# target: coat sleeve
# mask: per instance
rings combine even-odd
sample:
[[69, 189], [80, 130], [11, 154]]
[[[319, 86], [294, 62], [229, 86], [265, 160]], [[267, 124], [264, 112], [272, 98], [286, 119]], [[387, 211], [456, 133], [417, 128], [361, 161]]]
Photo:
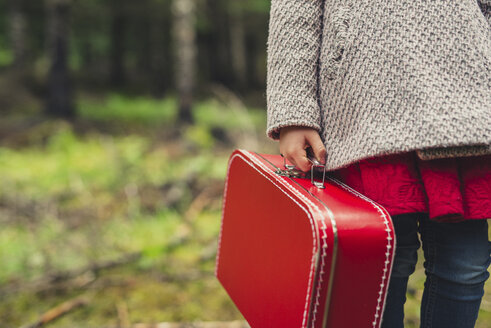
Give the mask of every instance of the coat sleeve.
[[321, 116], [317, 93], [318, 84], [317, 79], [318, 61], [320, 49], [322, 28], [323, 0], [272, 0], [271, 5], [267, 46], [267, 135], [273, 139], [279, 139], [279, 128], [293, 125], [310, 127], [320, 131]]

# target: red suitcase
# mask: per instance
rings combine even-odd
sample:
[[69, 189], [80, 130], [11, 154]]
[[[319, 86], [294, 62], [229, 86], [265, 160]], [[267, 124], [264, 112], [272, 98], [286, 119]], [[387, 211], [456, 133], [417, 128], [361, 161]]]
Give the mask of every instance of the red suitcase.
[[230, 157], [224, 194], [222, 220], [216, 260], [216, 276], [252, 328], [287, 328], [312, 327], [347, 328], [380, 327], [382, 314], [395, 250], [395, 236], [390, 216], [384, 208], [338, 181], [327, 176], [324, 189], [312, 184], [310, 179], [286, 177], [284, 161], [280, 155], [264, 155], [237, 149]]

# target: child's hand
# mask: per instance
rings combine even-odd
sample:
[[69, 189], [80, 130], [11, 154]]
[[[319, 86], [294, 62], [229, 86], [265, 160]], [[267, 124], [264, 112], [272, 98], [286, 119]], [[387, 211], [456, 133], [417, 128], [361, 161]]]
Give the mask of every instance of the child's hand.
[[311, 163], [307, 158], [305, 148], [311, 147], [318, 161], [325, 165], [326, 149], [317, 131], [314, 129], [308, 127], [294, 126], [281, 128], [280, 133], [280, 138], [279, 142], [280, 152], [284, 156], [299, 169], [305, 172], [311, 169]]

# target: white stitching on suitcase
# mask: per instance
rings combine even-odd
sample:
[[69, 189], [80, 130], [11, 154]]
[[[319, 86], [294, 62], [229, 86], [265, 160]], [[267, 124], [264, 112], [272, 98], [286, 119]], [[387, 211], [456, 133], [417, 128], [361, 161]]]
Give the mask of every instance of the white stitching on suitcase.
[[[321, 296], [322, 284], [324, 281], [323, 277], [324, 273], [325, 259], [327, 255], [327, 250], [328, 246], [327, 241], [327, 227], [325, 221], [325, 219], [317, 206], [307, 198], [304, 198], [305, 201], [310, 202], [311, 205], [317, 208], [321, 218], [322, 227], [321, 228], [323, 233], [322, 238], [323, 242], [320, 267], [319, 274], [319, 279], [316, 290], [316, 294], [312, 313], [313, 315], [311, 327], [315, 327], [315, 322], [317, 318], [317, 309], [319, 305], [319, 300]], [[331, 211], [327, 208], [326, 208], [330, 220], [333, 220]], [[328, 299], [324, 300], [327, 304]], [[308, 304], [308, 299], [307, 301], [306, 307]], [[336, 232], [333, 232], [336, 236]], [[334, 262], [332, 265], [335, 266]], [[267, 167], [263, 165], [265, 168]], [[303, 197], [303, 195], [300, 196]], [[335, 252], [335, 250], [332, 251]]]
[[[387, 252], [385, 253], [386, 259], [384, 263], [383, 275], [382, 276], [382, 281], [380, 285], [379, 295], [377, 299], [377, 304], [374, 319], [371, 326], [375, 327], [377, 326], [378, 320], [380, 320], [379, 327], [381, 323], [382, 308], [380, 304], [383, 300], [383, 304], [385, 304], [385, 295], [382, 301], [382, 296], [385, 285], [389, 283], [387, 280], [387, 274], [392, 268], [394, 256], [395, 252], [392, 253], [392, 261], [388, 260], [391, 253], [391, 249], [393, 249], [392, 240], [395, 240], [391, 236], [391, 230], [389, 226], [389, 221], [386, 214], [377, 203], [360, 193], [341, 182], [337, 180], [332, 178], [327, 178], [336, 183], [349, 192], [369, 202], [377, 211], [381, 213], [384, 219], [384, 223], [386, 227], [387, 237]], [[388, 268], [388, 264], [390, 264], [390, 268]]]
[[[305, 196], [298, 192], [298, 190], [294, 188], [290, 185], [285, 184], [285, 180], [277, 178], [278, 183], [279, 182], [296, 194], [306, 202], [316, 209], [319, 214], [319, 217], [323, 219], [321, 221], [322, 225], [321, 228], [323, 232], [322, 238], [324, 241], [324, 245], [327, 245], [327, 233], [326, 231], [327, 227], [323, 216], [321, 211], [318, 206], [317, 206]], [[322, 275], [325, 262], [325, 258], [327, 254], [326, 247], [322, 247], [321, 259], [320, 272], [320, 277], [319, 282], [316, 289], [316, 297], [314, 303], [312, 327], [314, 327], [317, 311], [317, 307], [319, 304], [320, 292], [323, 280]], [[303, 320], [302, 327], [305, 327], [309, 301], [309, 293], [307, 293]], [[247, 151], [243, 152], [247, 152], [253, 161], [267, 171], [268, 167], [254, 157], [255, 155]], [[313, 267], [310, 276], [308, 286], [308, 290], [310, 290], [311, 282], [312, 279]], [[315, 241], [315, 234], [314, 239]]]
[[[230, 160], [229, 163], [225, 185], [224, 195], [226, 195], [228, 184], [229, 171], [232, 163], [236, 157], [241, 157], [244, 161], [246, 163], [257, 171], [267, 179], [278, 187], [278, 185], [256, 168], [249, 163], [241, 154], [234, 154]], [[315, 257], [312, 257], [307, 291], [306, 302], [303, 317], [302, 328], [305, 327], [305, 323], [306, 319], [308, 304], [309, 293], [312, 280], [312, 276], [314, 269], [314, 265]], [[222, 206], [222, 222], [219, 235], [217, 255], [215, 270], [215, 276], [217, 276], [217, 272], [218, 268], [222, 234], [223, 224], [223, 217], [224, 211], [226, 198], [225, 197]], [[313, 234], [314, 250], [316, 246], [315, 229], [312, 216], [300, 204], [283, 190], [281, 188], [277, 188], [280, 190], [291, 199], [305, 211], [309, 218]], [[295, 189], [290, 186], [284, 184], [281, 180], [276, 180], [296, 194], [301, 198], [315, 206], [317, 210], [320, 214], [320, 210], [306, 198], [302, 195]], [[248, 153], [251, 158], [251, 160], [264, 169], [268, 168], [260, 162], [255, 159], [254, 155], [244, 150], [240, 150], [247, 153]]]
[[322, 225], [321, 229], [323, 230], [323, 235], [322, 237], [324, 241], [322, 248], [321, 262], [319, 274], [319, 280], [316, 292], [316, 298], [315, 300], [313, 312], [312, 327], [315, 327], [315, 323], [317, 312], [317, 308], [319, 304], [320, 295], [323, 279], [325, 260], [327, 253], [326, 248], [327, 250], [327, 235], [326, 231], [327, 227], [326, 227], [324, 219], [322, 219]]
[[225, 184], [223, 197], [224, 199], [222, 205], [222, 218], [221, 222], [219, 235], [218, 239], [218, 243], [216, 259], [215, 268], [215, 277], [219, 276], [218, 275], [218, 268], [219, 260], [221, 245], [223, 226], [223, 219], [226, 200], [226, 198], [228, 187], [229, 173], [231, 165], [233, 161], [237, 155], [234, 155], [229, 161], [227, 169]]
[[[306, 301], [304, 309], [302, 324], [302, 328], [306, 327], [306, 323], [308, 311], [309, 297], [309, 292], [311, 288], [314, 269], [315, 257], [312, 257], [311, 265], [311, 269], [309, 274], [309, 278], [306, 297]], [[294, 193], [300, 198], [309, 203], [313, 205], [310, 201], [290, 185], [285, 184], [283, 180], [276, 178], [277, 183], [278, 182]], [[254, 155], [247, 151], [243, 151], [248, 153], [251, 158], [251, 160], [261, 167], [267, 171], [269, 169], [263, 163], [256, 159]], [[313, 222], [313, 218], [309, 215], [311, 222], [313, 236], [314, 242], [314, 248], [316, 244], [315, 227]], [[320, 210], [314, 205], [314, 206], [320, 214]]]

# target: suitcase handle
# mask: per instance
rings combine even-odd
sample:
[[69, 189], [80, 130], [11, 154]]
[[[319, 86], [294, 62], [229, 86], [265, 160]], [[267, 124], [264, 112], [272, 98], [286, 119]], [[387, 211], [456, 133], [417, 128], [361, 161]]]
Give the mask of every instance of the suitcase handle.
[[[321, 189], [325, 189], [326, 164], [323, 164], [318, 161], [315, 156], [312, 148], [309, 146], [306, 150], [308, 160], [312, 163], [311, 170], [311, 183], [317, 187]], [[323, 182], [314, 181], [314, 168], [317, 167], [321, 167], [323, 172], [322, 181]], [[325, 163], [326, 161], [327, 163], [327, 157], [326, 159]]]
[[[307, 147], [306, 152], [307, 158], [312, 164], [310, 173], [311, 183], [315, 186], [320, 189], [324, 189], [325, 187], [326, 165], [319, 162], [316, 158], [311, 147]], [[275, 172], [276, 174], [292, 178], [306, 178], [308, 177], [306, 173], [297, 169], [294, 165], [287, 164], [286, 159], [283, 154], [279, 154], [283, 157], [283, 162], [284, 170], [278, 169]], [[322, 182], [316, 181], [314, 179], [314, 168], [321, 167], [323, 170], [322, 178]]]

